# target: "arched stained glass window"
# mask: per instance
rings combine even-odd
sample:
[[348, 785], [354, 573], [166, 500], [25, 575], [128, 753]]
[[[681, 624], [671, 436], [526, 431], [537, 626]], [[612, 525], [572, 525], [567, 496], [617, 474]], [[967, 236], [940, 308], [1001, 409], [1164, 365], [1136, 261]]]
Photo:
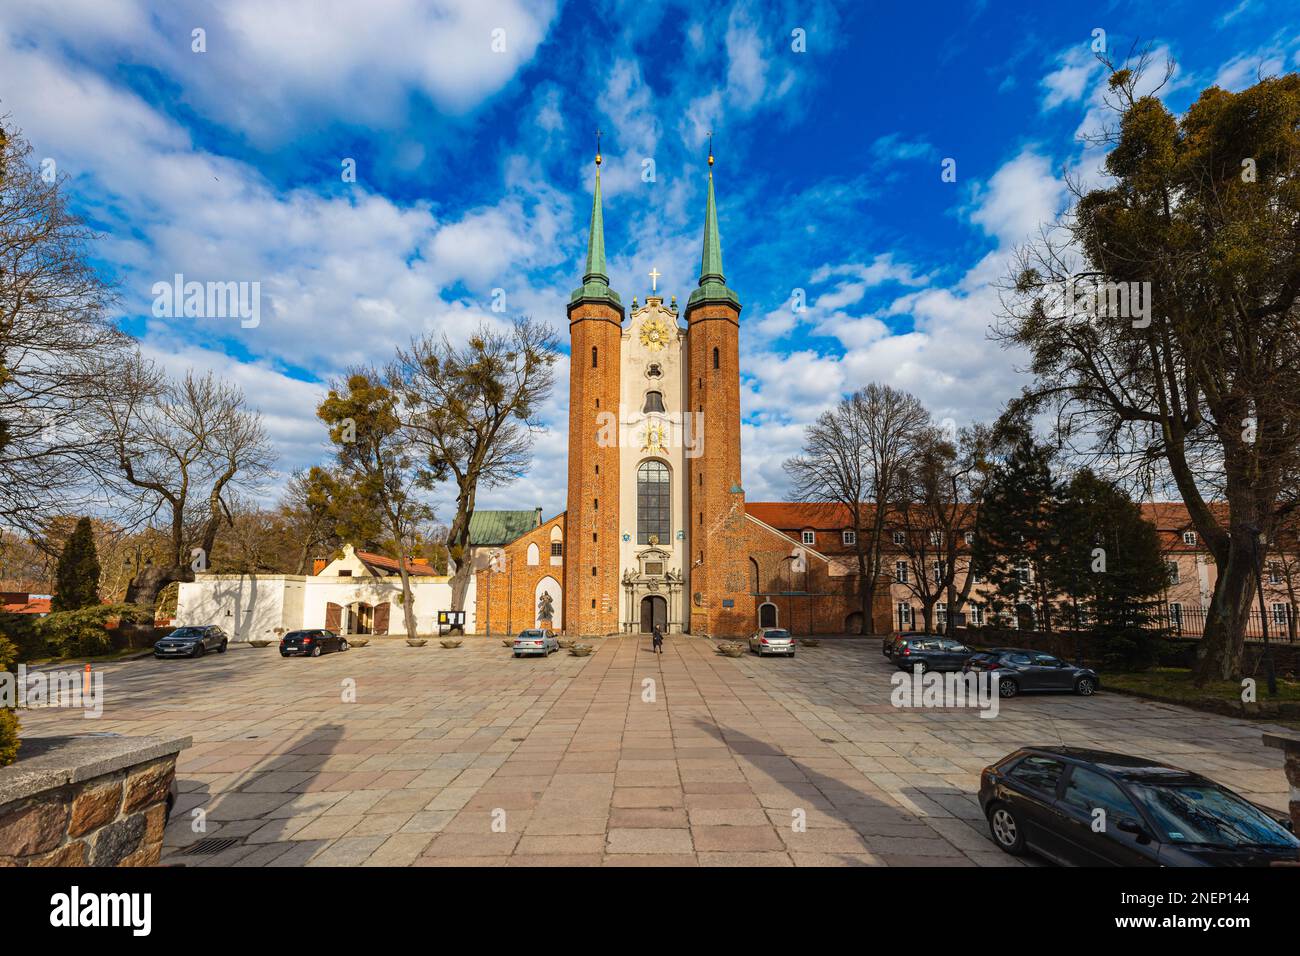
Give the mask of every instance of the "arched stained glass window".
[[667, 466], [660, 461], [648, 460], [639, 465], [637, 473], [637, 544], [650, 544], [652, 535], [659, 544], [668, 544], [671, 532], [670, 511], [671, 507], [670, 476]]

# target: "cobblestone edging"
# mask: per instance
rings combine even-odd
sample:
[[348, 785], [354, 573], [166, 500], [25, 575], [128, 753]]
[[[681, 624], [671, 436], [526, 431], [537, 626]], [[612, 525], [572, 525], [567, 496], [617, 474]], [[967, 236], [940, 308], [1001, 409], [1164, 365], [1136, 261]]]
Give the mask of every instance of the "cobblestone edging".
[[0, 866], [152, 866], [159, 862], [166, 819], [166, 804], [174, 777], [177, 755], [192, 742], [190, 737], [73, 736], [24, 738], [18, 762], [0, 770]]

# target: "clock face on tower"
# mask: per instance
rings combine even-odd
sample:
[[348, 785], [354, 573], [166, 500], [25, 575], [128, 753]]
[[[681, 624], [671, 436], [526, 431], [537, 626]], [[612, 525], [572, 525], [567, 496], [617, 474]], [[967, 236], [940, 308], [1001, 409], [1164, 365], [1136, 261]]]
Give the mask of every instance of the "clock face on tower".
[[670, 335], [670, 331], [666, 323], [659, 319], [651, 318], [642, 323], [640, 331], [640, 340], [642, 345], [653, 351], [661, 350], [667, 346]]

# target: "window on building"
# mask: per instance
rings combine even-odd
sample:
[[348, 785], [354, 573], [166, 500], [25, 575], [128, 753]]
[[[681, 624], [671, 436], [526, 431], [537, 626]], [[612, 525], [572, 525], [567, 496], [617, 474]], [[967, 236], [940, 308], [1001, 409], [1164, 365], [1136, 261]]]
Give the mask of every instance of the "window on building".
[[598, 348], [593, 345], [591, 352], [591, 364], [593, 368], [598, 367]]
[[551, 557], [563, 557], [563, 546], [562, 542], [554, 541], [556, 542], [551, 542], [550, 551]]
[[852, 530], [844, 530], [842, 533], [842, 543], [847, 546], [856, 544], [856, 532]]
[[897, 606], [897, 614], [900, 630], [906, 630], [911, 627], [912, 619], [912, 607], [906, 602], [899, 602]]
[[935, 584], [938, 584], [942, 583], [944, 575], [944, 562], [937, 560], [932, 563], [932, 577]]
[[935, 606], [936, 624], [946, 627], [947, 621], [947, 606], [946, 602], [936, 602]]
[[964, 543], [969, 546], [973, 545], [974, 539], [974, 532], [968, 531], [964, 533]]
[[1023, 562], [1014, 569], [1019, 583], [1027, 585], [1031, 583], [1031, 571], [1028, 562]]
[[1183, 616], [1183, 605], [1179, 602], [1170, 602], [1169, 607], [1170, 627], [1176, 632], [1181, 632]]
[[662, 462], [651, 460], [642, 463], [637, 470], [637, 544], [648, 544], [652, 535], [660, 544], [670, 539], [670, 517], [671, 503], [669, 470]]
[[652, 363], [648, 365], [646, 373], [649, 378], [659, 378], [662, 374], [661, 366], [657, 363]]
[[1180, 584], [1180, 573], [1177, 561], [1167, 561], [1166, 564], [1168, 580], [1168, 584]]
[[807, 530], [802, 532], [801, 539], [803, 544], [807, 545], [811, 545], [815, 544], [815, 532]]
[[906, 561], [896, 561], [895, 566], [895, 578], [898, 583], [906, 584], [908, 580], [908, 565]]
[[941, 544], [942, 536], [940, 531], [931, 531], [929, 535], [929, 539], [931, 546], [938, 546]]
[[1279, 626], [1285, 626], [1287, 623], [1287, 605], [1283, 602], [1273, 602], [1271, 605], [1271, 615], [1273, 624]]
[[970, 623], [974, 626], [983, 626], [985, 622], [984, 609], [983, 605], [971, 603], [969, 607]]
[[716, 346], [712, 351], [713, 365], [713, 369], [720, 369], [720, 354], [719, 350]]
[[892, 541], [895, 546], [902, 546], [905, 541], [904, 533], [899, 531], [892, 532]]
[[1194, 546], [1197, 544], [1197, 533], [1194, 531], [1185, 531], [1182, 536], [1183, 544]]
[[656, 412], [661, 413], [665, 412], [665, 408], [663, 400], [662, 393], [655, 391], [646, 391], [643, 407], [643, 413], [647, 413]]
[[1279, 585], [1283, 583], [1283, 577], [1281, 564], [1279, 562], [1271, 561], [1268, 564], [1268, 571], [1269, 583], [1273, 585]]

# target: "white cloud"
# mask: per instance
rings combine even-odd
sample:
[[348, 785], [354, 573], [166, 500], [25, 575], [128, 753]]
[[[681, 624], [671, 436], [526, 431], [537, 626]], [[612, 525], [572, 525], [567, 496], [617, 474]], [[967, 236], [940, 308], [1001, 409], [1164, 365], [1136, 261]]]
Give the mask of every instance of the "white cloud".
[[1043, 111], [1050, 111], [1064, 104], [1079, 101], [1084, 95], [1093, 77], [1103, 67], [1087, 47], [1074, 46], [1068, 49], [1062, 57], [1062, 64], [1054, 71], [1043, 78], [1040, 84], [1047, 89], [1042, 104]]

